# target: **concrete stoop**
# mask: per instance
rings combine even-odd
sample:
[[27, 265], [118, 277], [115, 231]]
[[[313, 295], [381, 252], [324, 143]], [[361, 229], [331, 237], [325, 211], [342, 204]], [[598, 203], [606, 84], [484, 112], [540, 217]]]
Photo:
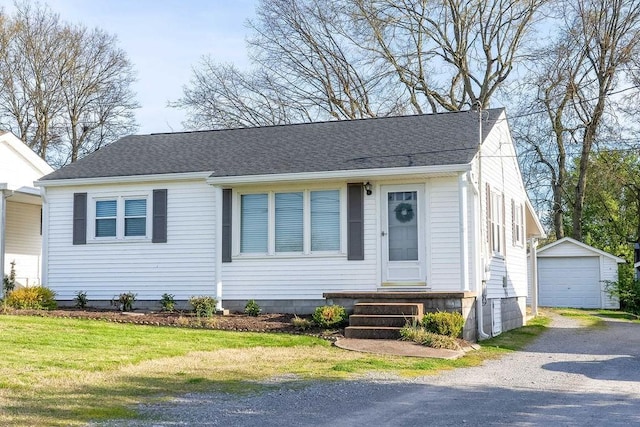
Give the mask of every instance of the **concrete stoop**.
[[345, 338], [358, 339], [400, 339], [400, 329], [408, 323], [414, 323], [421, 319], [424, 313], [424, 309], [423, 304], [417, 303], [393, 303], [384, 302], [380, 303], [358, 303], [354, 305], [354, 314], [349, 317], [349, 326], [345, 328]]

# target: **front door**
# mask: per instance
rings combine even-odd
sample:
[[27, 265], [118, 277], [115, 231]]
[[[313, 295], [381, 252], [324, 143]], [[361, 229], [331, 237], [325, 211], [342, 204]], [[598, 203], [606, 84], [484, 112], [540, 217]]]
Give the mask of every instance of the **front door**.
[[383, 286], [425, 286], [424, 233], [423, 191], [420, 185], [382, 186], [382, 195], [383, 199], [381, 217], [381, 224], [383, 280]]

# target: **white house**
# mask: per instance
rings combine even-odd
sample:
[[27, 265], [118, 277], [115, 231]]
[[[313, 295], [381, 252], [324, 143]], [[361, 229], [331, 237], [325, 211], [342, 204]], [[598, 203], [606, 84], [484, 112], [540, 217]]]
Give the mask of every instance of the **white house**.
[[2, 132], [0, 136], [0, 271], [9, 276], [13, 263], [17, 284], [24, 286], [37, 285], [41, 282], [41, 204], [40, 190], [34, 187], [34, 182], [54, 170], [19, 139], [9, 132]]
[[486, 320], [478, 324], [479, 336], [522, 325], [527, 293], [526, 239], [544, 234], [524, 190], [504, 110], [494, 109], [478, 112], [474, 111], [238, 129], [128, 136], [38, 181], [45, 195], [43, 239], [44, 243], [43, 275], [46, 285], [54, 289], [61, 300], [71, 301], [77, 291], [86, 291], [91, 301], [108, 301], [121, 292], [136, 292], [139, 300], [155, 304], [163, 293], [171, 293], [179, 300], [202, 294], [217, 296], [224, 309], [241, 310], [248, 299], [255, 299], [265, 311], [307, 313], [330, 298], [353, 295], [442, 297], [447, 294], [461, 302], [468, 321], [475, 325], [476, 313]]
[[625, 263], [623, 259], [568, 237], [564, 237], [537, 250], [538, 266], [538, 286], [539, 306], [559, 307], [592, 308], [619, 309], [620, 305], [618, 299], [610, 295], [607, 291], [607, 283], [618, 281], [618, 264]]

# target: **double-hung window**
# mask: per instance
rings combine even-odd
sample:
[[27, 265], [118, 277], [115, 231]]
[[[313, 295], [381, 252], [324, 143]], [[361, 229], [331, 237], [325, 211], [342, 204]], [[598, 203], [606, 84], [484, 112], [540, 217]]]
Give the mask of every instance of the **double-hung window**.
[[512, 199], [512, 220], [513, 246], [524, 246], [524, 214], [523, 205]]
[[147, 199], [124, 199], [124, 237], [142, 236], [146, 236], [147, 205]]
[[303, 252], [304, 248], [304, 237], [303, 192], [293, 192], [291, 193], [275, 193], [275, 252]]
[[314, 191], [310, 192], [311, 245], [311, 251], [340, 251], [340, 192], [337, 190], [328, 190], [326, 191]]
[[240, 254], [306, 254], [324, 252], [339, 252], [341, 248], [341, 190], [321, 190], [317, 191], [303, 190], [305, 191], [276, 192], [240, 195]]
[[502, 193], [496, 191], [492, 191], [489, 185], [487, 185], [487, 221], [488, 241], [491, 251], [496, 254], [500, 254], [504, 255], [505, 251], [504, 244], [504, 197]]
[[241, 196], [241, 252], [246, 253], [266, 253], [268, 250], [268, 208], [269, 202], [267, 194], [247, 194]]
[[94, 216], [93, 227], [90, 227], [90, 235], [94, 241], [129, 239], [139, 239], [149, 237], [149, 225], [150, 217], [148, 214], [148, 195], [143, 196], [133, 196], [93, 197], [92, 202], [93, 212]]
[[117, 199], [111, 200], [97, 200], [95, 203], [95, 237], [99, 238], [106, 237], [116, 237], [117, 227]]

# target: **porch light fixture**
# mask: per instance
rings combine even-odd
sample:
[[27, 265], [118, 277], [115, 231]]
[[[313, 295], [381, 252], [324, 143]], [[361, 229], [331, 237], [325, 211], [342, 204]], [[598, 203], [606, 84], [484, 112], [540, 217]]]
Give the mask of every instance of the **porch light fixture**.
[[364, 185], [364, 189], [365, 189], [367, 195], [371, 195], [372, 193], [372, 184], [370, 182], [366, 182]]

